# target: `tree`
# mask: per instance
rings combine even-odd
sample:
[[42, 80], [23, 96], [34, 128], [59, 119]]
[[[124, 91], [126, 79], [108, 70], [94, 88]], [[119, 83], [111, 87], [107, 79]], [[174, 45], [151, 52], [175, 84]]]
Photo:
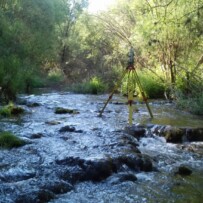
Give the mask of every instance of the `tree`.
[[0, 53], [1, 57], [0, 62], [0, 70], [1, 74], [0, 81], [0, 86], [2, 87], [1, 96], [8, 101], [9, 100], [15, 99], [16, 93], [23, 89], [25, 86], [29, 87], [33, 76], [46, 60], [47, 60], [53, 56], [54, 45], [53, 40], [55, 36], [54, 11], [53, 2], [49, 0], [42, 1], [38, 0], [34, 1], [30, 0], [24, 1], [17, 1], [10, 1], [2, 2], [0, 9], [0, 13], [1, 17], [0, 22]]

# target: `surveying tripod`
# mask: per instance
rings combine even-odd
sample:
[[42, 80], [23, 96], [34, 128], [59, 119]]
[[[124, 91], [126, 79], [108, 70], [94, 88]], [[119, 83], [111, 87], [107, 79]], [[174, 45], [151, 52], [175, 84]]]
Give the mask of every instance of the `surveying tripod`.
[[129, 58], [127, 67], [124, 71], [122, 75], [120, 80], [117, 83], [110, 94], [101, 111], [100, 112], [99, 116], [103, 116], [102, 115], [107, 105], [112, 98], [115, 92], [121, 84], [123, 79], [127, 74], [127, 89], [128, 101], [129, 115], [128, 119], [129, 123], [129, 125], [132, 125], [133, 117], [133, 106], [134, 93], [136, 84], [137, 84], [143, 99], [143, 100], [145, 103], [151, 118], [153, 118], [153, 115], [147, 100], [147, 98], [144, 92], [140, 81], [138, 75], [134, 66], [134, 51], [132, 47], [131, 48], [129, 54], [128, 53]]

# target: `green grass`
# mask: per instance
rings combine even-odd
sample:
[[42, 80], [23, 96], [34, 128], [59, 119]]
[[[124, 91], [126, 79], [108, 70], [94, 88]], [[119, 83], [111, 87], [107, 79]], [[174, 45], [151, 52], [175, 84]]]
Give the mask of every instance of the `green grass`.
[[21, 146], [25, 145], [25, 141], [21, 140], [21, 139], [14, 135], [10, 132], [1, 132], [0, 135], [0, 148], [4, 148], [9, 149], [17, 147], [21, 147]]
[[80, 84], [76, 84], [72, 86], [71, 90], [76, 93], [89, 94], [95, 94], [104, 93], [106, 91], [107, 87], [99, 78], [95, 77], [92, 78], [92, 79], [87, 82], [82, 83]]
[[178, 98], [177, 103], [177, 107], [181, 109], [186, 110], [194, 114], [199, 115], [203, 115], [203, 92], [202, 94], [194, 96], [190, 96], [189, 98], [185, 97], [182, 97], [184, 96]]
[[[150, 99], [157, 99], [164, 98], [164, 93], [165, 89], [164, 85], [159, 79], [155, 77], [150, 73], [138, 72], [138, 77], [142, 86], [142, 88], [146, 96]], [[127, 94], [128, 87], [128, 74], [124, 79], [122, 85], [122, 92], [123, 94]], [[138, 82], [134, 77], [135, 90], [134, 90], [138, 97], [142, 97], [141, 94], [138, 84]]]

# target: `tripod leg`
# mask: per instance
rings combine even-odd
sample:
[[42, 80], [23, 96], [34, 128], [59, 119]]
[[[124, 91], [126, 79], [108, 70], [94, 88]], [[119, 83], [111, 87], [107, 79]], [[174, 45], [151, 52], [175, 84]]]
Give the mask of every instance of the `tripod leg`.
[[132, 125], [133, 119], [133, 108], [132, 103], [133, 105], [133, 98], [134, 100], [133, 96], [135, 87], [134, 83], [134, 79], [132, 70], [130, 70], [128, 76], [128, 85], [127, 83], [128, 91], [128, 103], [129, 115], [128, 122], [129, 120], [129, 125]]
[[99, 114], [100, 118], [101, 117], [106, 107], [111, 99], [112, 99], [113, 95], [118, 88], [122, 82], [122, 81], [125, 76], [127, 72], [127, 70], [125, 70], [122, 75], [120, 81], [119, 80], [113, 89], [110, 95], [109, 96], [109, 97], [105, 103], [102, 109]]
[[153, 118], [153, 115], [147, 100], [147, 97], [146, 97], [144, 92], [140, 81], [137, 73], [135, 69], [134, 71], [135, 73], [135, 77], [137, 81], [137, 83], [139, 88], [144, 101], [146, 105], [151, 118]]

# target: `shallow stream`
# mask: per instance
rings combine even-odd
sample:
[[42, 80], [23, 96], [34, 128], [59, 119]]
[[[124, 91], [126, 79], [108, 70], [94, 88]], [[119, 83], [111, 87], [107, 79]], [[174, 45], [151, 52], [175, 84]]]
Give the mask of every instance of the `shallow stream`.
[[[19, 202], [15, 199], [23, 194], [28, 194], [38, 189], [38, 179], [40, 179], [40, 184], [54, 181], [55, 177], [55, 173], [54, 164], [56, 160], [62, 160], [66, 157], [78, 157], [85, 160], [98, 160], [120, 153], [118, 143], [123, 137], [122, 130], [127, 126], [128, 114], [128, 110], [126, 104], [126, 97], [115, 96], [110, 104], [106, 108], [102, 118], [98, 117], [98, 113], [102, 106], [108, 95], [95, 96], [91, 95], [78, 95], [65, 92], [58, 93], [48, 93], [36, 95], [21, 95], [19, 98], [21, 106], [26, 110], [26, 113], [20, 117], [8, 118], [1, 118], [0, 123], [0, 130], [10, 131], [26, 140], [29, 144], [19, 148], [8, 150], [0, 149], [0, 202], [4, 203]], [[79, 182], [71, 189], [66, 192], [54, 196], [49, 202], [53, 203], [96, 203], [94, 202], [103, 203], [155, 203], [159, 202], [196, 203], [201, 203], [203, 199], [203, 142], [197, 142], [176, 144], [166, 143], [165, 138], [154, 136], [140, 138], [138, 149], [152, 160], [154, 170], [150, 172], [137, 171], [135, 172], [124, 166], [123, 167], [126, 173], [133, 173], [137, 177], [137, 181], [117, 181], [118, 174], [114, 173], [110, 176], [100, 182], [84, 181]], [[134, 120], [134, 124], [169, 125], [183, 127], [203, 127], [203, 119], [184, 112], [176, 110], [174, 104], [161, 101], [150, 103], [155, 118], [151, 120], [144, 104], [137, 103], [135, 106]], [[188, 176], [175, 175], [175, 172], [180, 165], [186, 166], [192, 170], [192, 174]], [[56, 107], [60, 107], [74, 109], [80, 113], [77, 114], [55, 114], [54, 112]], [[77, 132], [60, 133], [59, 130], [65, 126], [70, 126], [75, 128]], [[42, 136], [38, 139], [32, 139], [33, 134]], [[32, 107], [28, 107], [35, 102], [40, 106]], [[58, 171], [63, 170], [59, 168]]]

